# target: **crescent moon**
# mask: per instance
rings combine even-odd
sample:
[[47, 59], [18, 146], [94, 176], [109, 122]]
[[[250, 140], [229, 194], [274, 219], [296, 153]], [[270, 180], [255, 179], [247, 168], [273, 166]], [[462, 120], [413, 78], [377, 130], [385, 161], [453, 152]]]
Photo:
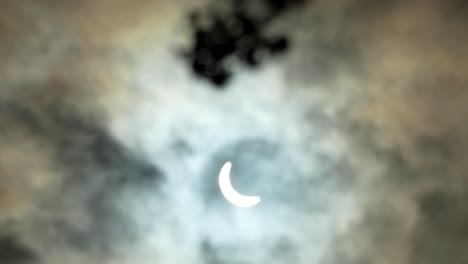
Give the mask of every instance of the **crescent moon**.
[[233, 187], [230, 180], [230, 173], [232, 165], [231, 162], [226, 162], [223, 166], [219, 174], [219, 186], [222, 193], [227, 200], [234, 205], [240, 207], [250, 207], [254, 206], [260, 202], [261, 200], [259, 196], [249, 196], [243, 195], [237, 192]]

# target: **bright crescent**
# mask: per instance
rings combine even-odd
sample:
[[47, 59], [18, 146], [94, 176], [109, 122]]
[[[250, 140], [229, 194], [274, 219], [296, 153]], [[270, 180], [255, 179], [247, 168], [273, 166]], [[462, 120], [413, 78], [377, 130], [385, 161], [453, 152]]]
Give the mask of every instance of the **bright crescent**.
[[223, 166], [220, 172], [219, 177], [219, 186], [221, 191], [224, 196], [228, 201], [236, 206], [245, 208], [254, 206], [260, 202], [261, 200], [259, 196], [249, 196], [243, 195], [237, 192], [233, 187], [230, 180], [230, 173], [232, 165], [231, 162], [226, 162]]

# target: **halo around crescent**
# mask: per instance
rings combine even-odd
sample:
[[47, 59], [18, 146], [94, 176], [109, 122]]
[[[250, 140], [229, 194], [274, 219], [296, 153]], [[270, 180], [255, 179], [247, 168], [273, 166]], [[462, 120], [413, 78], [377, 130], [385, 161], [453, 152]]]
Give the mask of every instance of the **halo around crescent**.
[[230, 173], [232, 165], [231, 162], [226, 162], [223, 166], [219, 174], [219, 186], [222, 193], [227, 200], [234, 205], [240, 207], [251, 207], [259, 203], [261, 200], [259, 196], [249, 196], [243, 195], [237, 192], [233, 187], [230, 180]]

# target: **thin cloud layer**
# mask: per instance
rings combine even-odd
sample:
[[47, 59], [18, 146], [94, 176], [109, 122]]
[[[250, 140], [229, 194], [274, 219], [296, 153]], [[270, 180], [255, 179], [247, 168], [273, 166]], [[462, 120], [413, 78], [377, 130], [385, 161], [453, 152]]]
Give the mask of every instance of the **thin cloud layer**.
[[[319, 264], [396, 263], [465, 263], [468, 257], [466, 250], [467, 187], [465, 154], [468, 150], [467, 128], [464, 121], [468, 115], [466, 27], [466, 4], [462, 1], [311, 1], [302, 9], [284, 13], [270, 28], [272, 34], [286, 34], [290, 41], [288, 52], [264, 62], [260, 68], [249, 69], [236, 62], [229, 66], [237, 72], [224, 90], [215, 90], [207, 83], [194, 77], [179, 51], [190, 41], [190, 29], [186, 17], [195, 8], [201, 8], [211, 3], [151, 0], [63, 3], [52, 1], [5, 1], [0, 9], [0, 54], [3, 64], [0, 73], [0, 263], [96, 263], [129, 264], [164, 263], [315, 263]], [[233, 183], [241, 192], [262, 196], [262, 203], [247, 210], [235, 208], [224, 199], [217, 188], [217, 173], [227, 159], [233, 162]]]

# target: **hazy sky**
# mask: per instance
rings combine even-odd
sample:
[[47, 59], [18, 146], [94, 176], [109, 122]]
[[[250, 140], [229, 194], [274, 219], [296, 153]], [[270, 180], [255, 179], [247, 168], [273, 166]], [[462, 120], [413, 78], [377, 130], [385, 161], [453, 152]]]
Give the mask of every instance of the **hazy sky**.
[[[211, 5], [200, 1], [133, 0], [69, 1], [43, 0], [3, 0], [0, 7], [0, 264], [69, 264], [245, 264], [275, 263], [322, 264], [468, 264], [468, 110], [468, 34], [468, 3], [462, 0], [371, 1], [367, 0], [317, 0], [283, 14], [268, 27], [268, 32], [289, 36], [290, 48], [287, 53], [264, 59], [260, 68], [250, 69], [235, 60], [230, 63], [235, 76], [224, 89], [216, 89], [203, 79], [196, 78], [180, 54], [192, 42], [187, 16], [192, 10]], [[232, 182], [241, 192], [262, 196], [262, 203], [250, 209], [236, 209], [224, 199], [218, 189], [217, 175], [226, 160], [233, 161]]]

